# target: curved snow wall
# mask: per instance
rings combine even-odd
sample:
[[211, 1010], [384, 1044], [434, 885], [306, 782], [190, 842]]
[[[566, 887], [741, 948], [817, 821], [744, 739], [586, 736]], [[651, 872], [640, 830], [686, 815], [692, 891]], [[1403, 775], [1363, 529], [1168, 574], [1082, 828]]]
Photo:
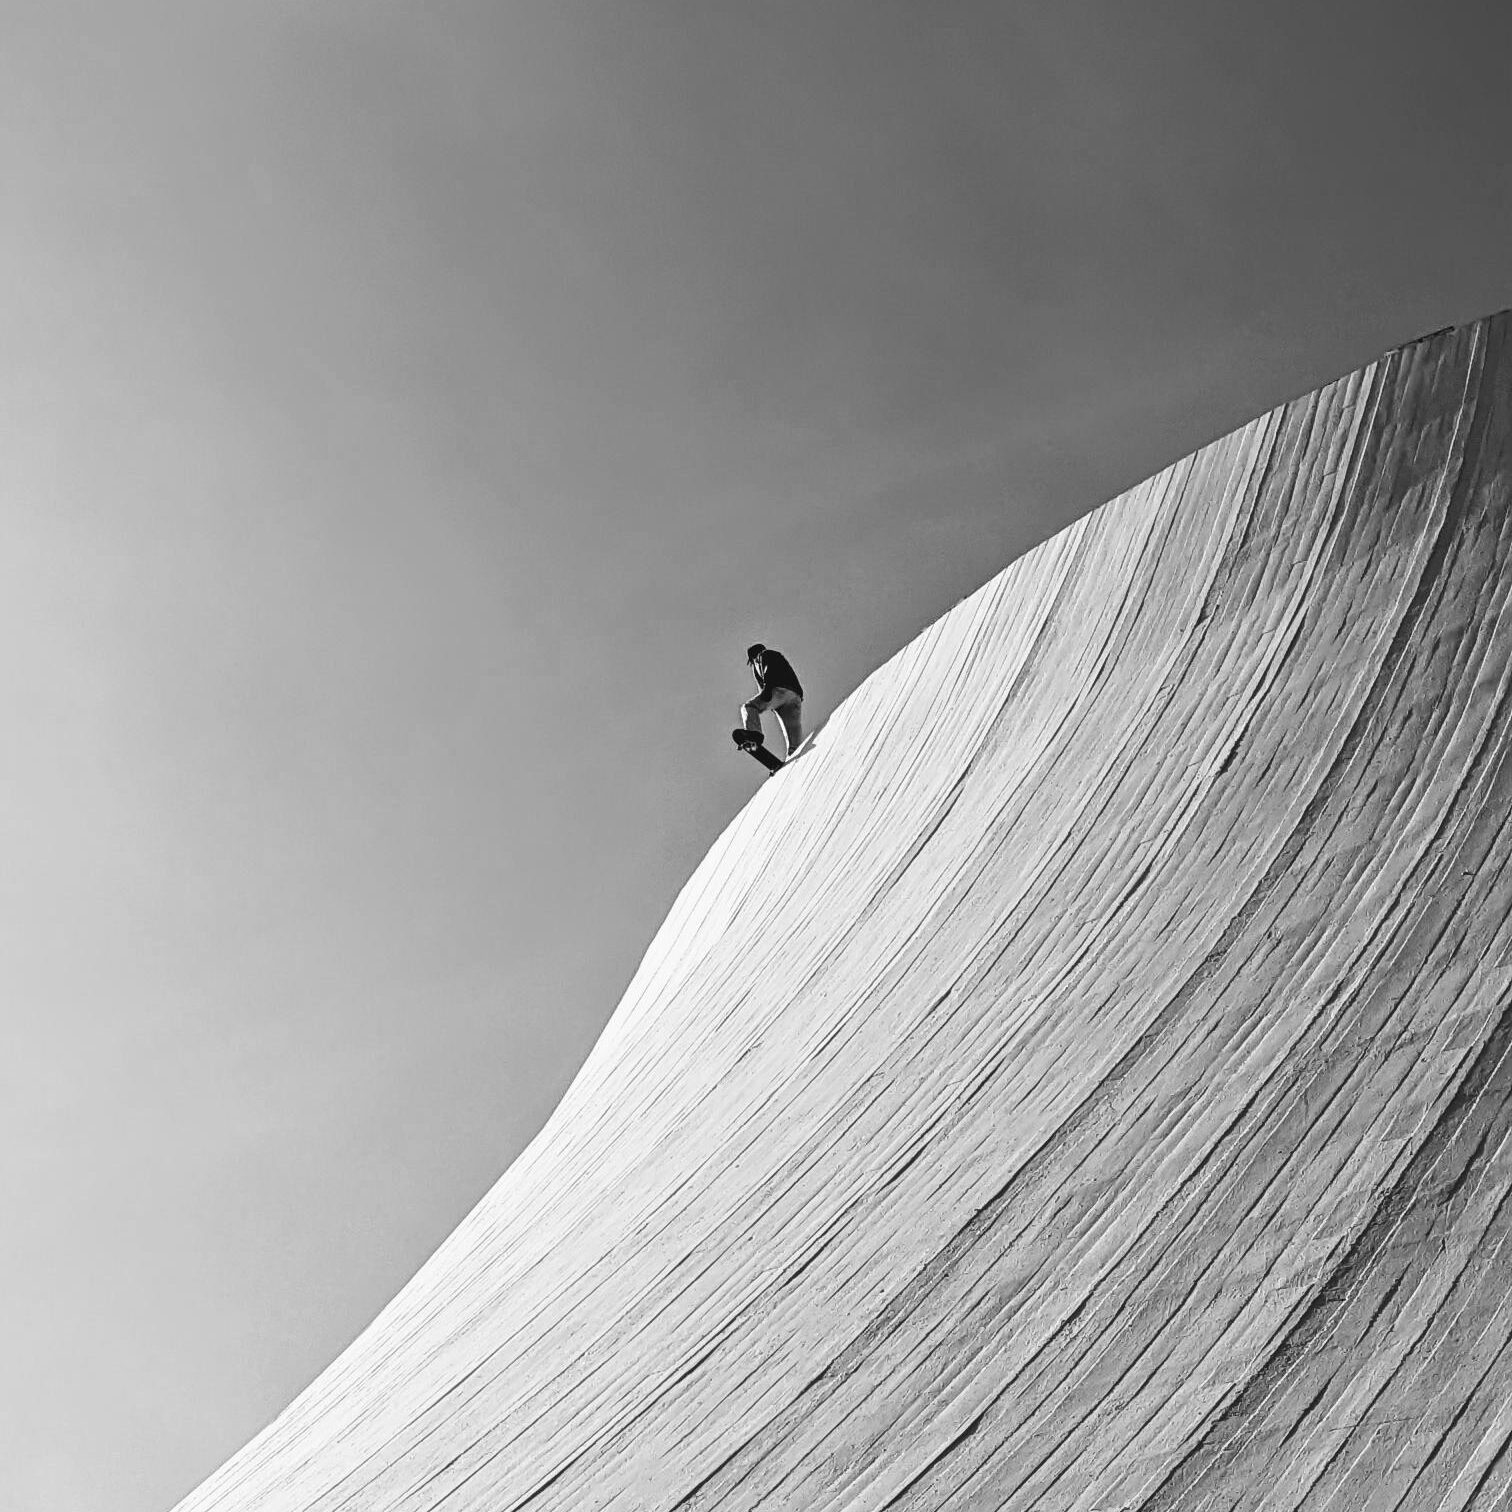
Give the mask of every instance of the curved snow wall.
[[430, 1509], [920, 1509], [1493, 1508], [1512, 1498], [1512, 1260], [1509, 1255], [1512, 992], [1512, 613], [1512, 319], [1504, 315], [1411, 345], [1214, 443], [1048, 541], [950, 612], [864, 683], [791, 768], [766, 781], [687, 884], [591, 1058], [543, 1132], [367, 1333], [184, 1507], [390, 1512]]

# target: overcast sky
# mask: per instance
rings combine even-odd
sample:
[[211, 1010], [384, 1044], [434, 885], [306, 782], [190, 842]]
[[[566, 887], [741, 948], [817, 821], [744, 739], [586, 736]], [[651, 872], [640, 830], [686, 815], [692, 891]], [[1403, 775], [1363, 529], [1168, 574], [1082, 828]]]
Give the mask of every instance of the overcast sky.
[[1352, 2], [645, 0], [366, 0], [0, 0], [0, 987], [7, 1050], [0, 1089], [0, 1475], [18, 1512], [163, 1510], [257, 1430], [358, 1332], [529, 1140], [586, 1054], [681, 882], [761, 776], [729, 743], [754, 638], [794, 659], [820, 718], [881, 660], [1025, 547], [1212, 436], [1419, 333], [1512, 303], [1512, 42], [1504, 4]]

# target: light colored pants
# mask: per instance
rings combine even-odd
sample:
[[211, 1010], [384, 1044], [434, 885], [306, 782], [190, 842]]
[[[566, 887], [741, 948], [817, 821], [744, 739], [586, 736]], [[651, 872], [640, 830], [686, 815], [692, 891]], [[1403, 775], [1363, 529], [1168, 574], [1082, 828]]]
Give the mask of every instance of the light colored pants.
[[791, 756], [801, 742], [802, 736], [801, 722], [802, 696], [791, 689], [772, 687], [762, 692], [741, 707], [742, 727], [758, 735], [762, 734], [761, 714], [768, 711], [775, 714], [782, 728], [786, 746], [785, 754]]

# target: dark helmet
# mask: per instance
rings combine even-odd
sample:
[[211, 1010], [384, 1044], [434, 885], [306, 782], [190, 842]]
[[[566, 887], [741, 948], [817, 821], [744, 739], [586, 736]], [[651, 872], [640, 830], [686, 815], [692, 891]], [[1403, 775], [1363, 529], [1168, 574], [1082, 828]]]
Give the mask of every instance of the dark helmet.
[[748, 663], [752, 661], [763, 652], [767, 649], [762, 643], [755, 643], [747, 648], [746, 655], [746, 659]]

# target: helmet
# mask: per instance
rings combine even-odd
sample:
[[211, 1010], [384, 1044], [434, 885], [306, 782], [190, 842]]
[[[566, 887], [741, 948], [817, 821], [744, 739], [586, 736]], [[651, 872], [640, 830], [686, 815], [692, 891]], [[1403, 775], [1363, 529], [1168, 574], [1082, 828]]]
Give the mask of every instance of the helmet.
[[746, 659], [748, 663], [752, 661], [759, 655], [767, 649], [762, 643], [755, 643], [748, 647], [746, 653]]

